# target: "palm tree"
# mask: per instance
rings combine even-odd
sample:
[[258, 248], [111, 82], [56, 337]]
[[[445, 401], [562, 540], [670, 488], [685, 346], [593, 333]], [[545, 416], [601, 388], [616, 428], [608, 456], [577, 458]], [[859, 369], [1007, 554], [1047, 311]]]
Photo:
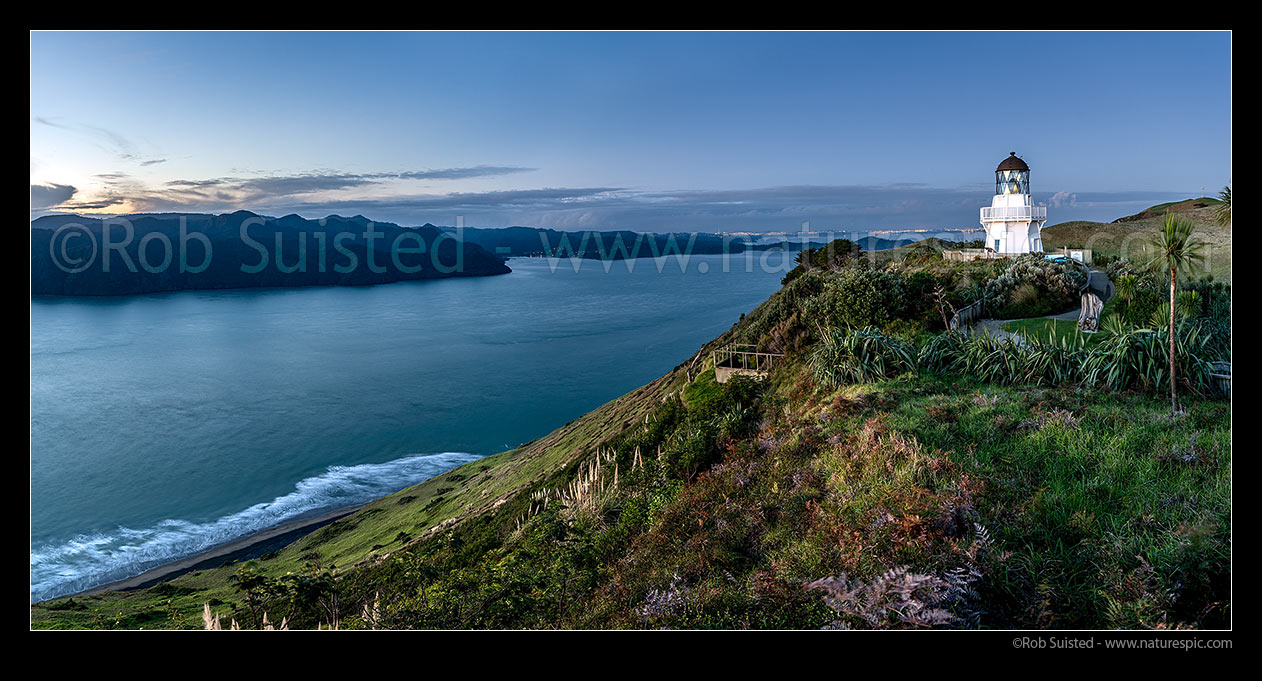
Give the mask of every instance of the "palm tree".
[[1155, 254], [1147, 265], [1152, 269], [1162, 273], [1169, 272], [1169, 370], [1172, 410], [1172, 416], [1181, 413], [1177, 395], [1175, 367], [1175, 323], [1177, 275], [1180, 269], [1186, 269], [1203, 260], [1204, 243], [1194, 240], [1195, 225], [1189, 220], [1167, 211], [1162, 226], [1151, 243], [1155, 250]]
[[1225, 185], [1223, 189], [1219, 194], [1219, 199], [1222, 204], [1217, 207], [1215, 216], [1220, 225], [1230, 225], [1231, 221], [1231, 188]]

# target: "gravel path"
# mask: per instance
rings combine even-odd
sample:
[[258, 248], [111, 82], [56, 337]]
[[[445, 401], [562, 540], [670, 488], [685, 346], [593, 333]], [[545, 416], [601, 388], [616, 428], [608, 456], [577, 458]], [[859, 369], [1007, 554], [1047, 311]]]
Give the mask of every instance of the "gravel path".
[[1021, 336], [1002, 329], [1002, 325], [1010, 320], [982, 319], [969, 328], [968, 334], [973, 335], [988, 335], [1001, 338], [1012, 338], [1019, 342], [1024, 341]]
[[1048, 315], [1047, 318], [1059, 320], [1070, 321], [1077, 322], [1081, 313], [1081, 308], [1079, 307], [1064, 313], [1053, 315]]

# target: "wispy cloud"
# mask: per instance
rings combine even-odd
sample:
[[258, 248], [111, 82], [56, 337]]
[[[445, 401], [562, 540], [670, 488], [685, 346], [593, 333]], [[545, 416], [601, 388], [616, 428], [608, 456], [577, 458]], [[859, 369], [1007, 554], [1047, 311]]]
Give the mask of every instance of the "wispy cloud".
[[[484, 209], [506, 210], [536, 208], [552, 209], [570, 207], [578, 204], [607, 205], [627, 205], [634, 202], [635, 194], [625, 194], [625, 189], [610, 187], [583, 187], [579, 188], [549, 188], [472, 192], [426, 195], [408, 195], [391, 198], [333, 202], [329, 204], [344, 207], [371, 208], [398, 210], [403, 209], [426, 210]], [[313, 206], [324, 205], [325, 202], [316, 201], [305, 205]]]
[[[506, 175], [533, 171], [538, 169], [526, 167], [480, 165], [468, 167], [404, 172], [394, 176], [403, 179], [422, 180], [426, 179], [443, 180], [453, 180]], [[379, 174], [381, 178], [392, 177], [388, 174]]]
[[136, 162], [143, 166], [165, 162], [166, 158], [156, 158], [153, 154], [145, 153], [140, 147], [127, 137], [110, 129], [78, 123], [64, 121], [60, 119], [36, 116], [33, 120], [42, 125], [64, 130], [79, 137], [123, 161]]
[[[392, 182], [423, 180], [441, 181], [499, 176], [529, 172], [534, 168], [514, 166], [479, 165], [466, 167], [368, 173], [317, 172], [172, 180], [155, 186], [122, 171], [94, 175], [97, 182], [92, 191], [62, 196], [45, 192], [48, 198], [32, 210], [53, 209], [73, 212], [116, 208], [133, 212], [198, 211], [211, 212], [244, 208], [261, 209], [280, 203], [310, 200], [317, 196], [340, 203], [353, 204], [354, 200], [337, 198], [337, 193], [347, 190], [385, 185]], [[155, 159], [141, 164], [150, 165], [166, 160]], [[459, 195], [434, 195], [438, 198]], [[476, 194], [470, 200], [477, 201]]]
[[[315, 172], [285, 175], [280, 174], [249, 177], [224, 177], [198, 180], [178, 179], [167, 182], [164, 187], [179, 201], [207, 200], [212, 201], [232, 200], [241, 203], [275, 200], [287, 197], [349, 189], [381, 184], [393, 180], [450, 180], [500, 176], [534, 171], [531, 167], [478, 165], [465, 167], [394, 172], [360, 173]], [[151, 198], [157, 198], [163, 191], [151, 192]]]

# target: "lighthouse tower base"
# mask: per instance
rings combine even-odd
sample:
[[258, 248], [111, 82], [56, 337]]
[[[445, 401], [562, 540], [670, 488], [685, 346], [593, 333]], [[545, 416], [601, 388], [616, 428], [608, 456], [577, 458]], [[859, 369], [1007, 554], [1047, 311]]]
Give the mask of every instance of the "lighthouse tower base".
[[1043, 252], [1041, 232], [1046, 220], [1046, 207], [1032, 205], [1031, 197], [1027, 194], [1003, 194], [993, 196], [992, 206], [981, 208], [981, 223], [986, 232], [986, 247], [1001, 255], [1016, 255]]

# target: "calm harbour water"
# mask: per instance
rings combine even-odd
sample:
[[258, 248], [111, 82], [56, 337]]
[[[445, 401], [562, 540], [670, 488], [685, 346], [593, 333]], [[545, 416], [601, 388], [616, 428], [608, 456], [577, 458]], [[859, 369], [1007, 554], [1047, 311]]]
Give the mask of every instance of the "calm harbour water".
[[281, 523], [385, 495], [473, 459], [531, 440], [668, 371], [779, 288], [782, 255], [769, 255], [770, 271], [735, 257], [726, 273], [720, 256], [692, 256], [684, 273], [677, 258], [611, 263], [584, 260], [576, 274], [570, 262], [515, 258], [509, 275], [363, 287], [194, 292], [104, 299], [38, 299], [31, 302], [31, 598], [38, 601], [120, 579]]

